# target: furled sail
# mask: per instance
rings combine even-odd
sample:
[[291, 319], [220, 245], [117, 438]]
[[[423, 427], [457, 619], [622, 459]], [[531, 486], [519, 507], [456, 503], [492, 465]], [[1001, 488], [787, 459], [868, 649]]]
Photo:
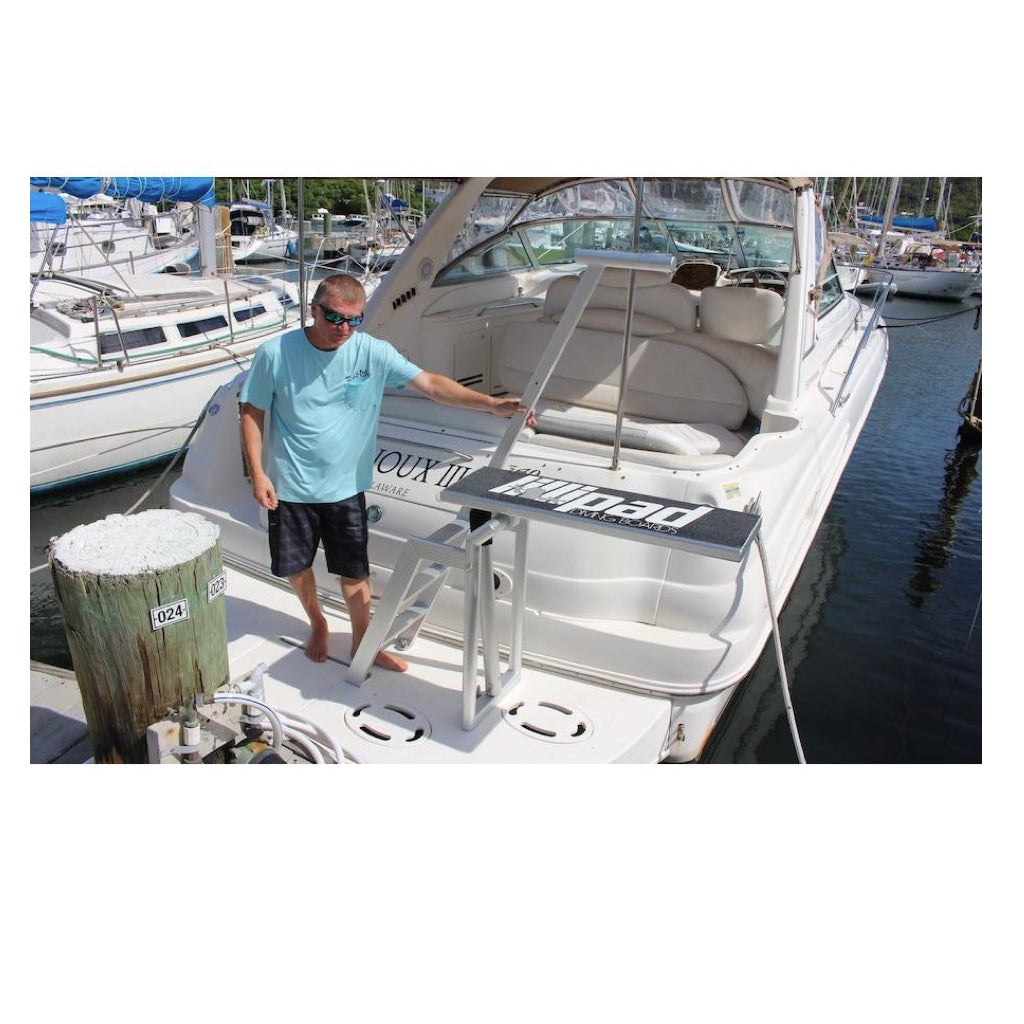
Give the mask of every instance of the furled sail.
[[214, 206], [214, 179], [210, 177], [30, 177], [30, 184], [36, 189], [53, 189], [83, 199], [102, 194], [118, 199], [137, 198], [145, 202], [198, 202], [208, 206]]
[[41, 192], [33, 190], [31, 194], [30, 205], [30, 222], [44, 222], [52, 224], [64, 224], [67, 219], [67, 211], [65, 202], [61, 196], [53, 193]]

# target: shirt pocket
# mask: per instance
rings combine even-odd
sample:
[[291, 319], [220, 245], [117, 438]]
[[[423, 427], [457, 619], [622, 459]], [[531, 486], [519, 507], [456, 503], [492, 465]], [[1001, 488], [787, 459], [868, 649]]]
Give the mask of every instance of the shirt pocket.
[[372, 389], [367, 378], [363, 378], [345, 381], [343, 396], [343, 401], [345, 405], [357, 410], [362, 410], [368, 407], [372, 399]]

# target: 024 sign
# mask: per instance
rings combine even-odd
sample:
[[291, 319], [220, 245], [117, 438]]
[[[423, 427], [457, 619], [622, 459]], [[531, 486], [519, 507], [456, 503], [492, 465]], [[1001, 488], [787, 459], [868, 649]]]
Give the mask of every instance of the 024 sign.
[[150, 609], [151, 626], [154, 631], [165, 627], [169, 625], [189, 618], [189, 603], [187, 598], [182, 598], [174, 602]]

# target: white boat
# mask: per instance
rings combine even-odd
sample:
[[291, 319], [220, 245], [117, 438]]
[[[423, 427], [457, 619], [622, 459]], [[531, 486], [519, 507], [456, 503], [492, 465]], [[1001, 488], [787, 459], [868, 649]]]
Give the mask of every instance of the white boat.
[[892, 287], [900, 296], [945, 300], [963, 300], [981, 291], [981, 267], [965, 262], [962, 256], [962, 246], [955, 241], [904, 237], [896, 250], [871, 263], [867, 268], [866, 285], [891, 281]]
[[247, 366], [262, 341], [299, 321], [299, 306], [294, 286], [265, 278], [190, 277], [150, 274], [123, 277], [119, 282], [64, 278], [40, 280], [34, 288], [30, 314], [30, 494], [77, 483], [172, 457], [186, 441], [213, 390]]
[[[353, 660], [339, 588], [318, 554], [315, 571], [332, 626], [331, 659], [315, 664], [300, 653], [307, 629], [297, 597], [269, 572], [265, 518], [242, 471], [236, 406], [241, 377], [219, 389], [170, 492], [173, 509], [200, 514], [218, 525], [225, 566], [229, 663], [234, 680], [260, 677], [266, 704], [314, 725], [348, 761], [414, 762], [677, 762], [697, 760], [723, 710], [765, 648], [874, 401], [887, 365], [888, 336], [880, 314], [884, 290], [870, 307], [840, 285], [809, 179], [613, 179], [539, 178], [460, 179], [373, 294], [366, 307], [366, 330], [391, 341], [422, 368], [443, 372], [489, 394], [518, 393], [536, 412], [536, 426], [442, 406], [410, 393], [387, 393], [382, 404], [373, 490], [367, 494], [375, 614], [370, 631]], [[699, 293], [672, 283], [680, 244], [712, 250], [731, 268]], [[405, 674], [370, 667], [378, 650], [395, 643], [410, 663]], [[555, 260], [549, 244], [555, 233], [564, 241]], [[631, 251], [630, 241], [642, 237], [646, 252]]]
[[[864, 226], [879, 221], [881, 228], [866, 228], [873, 245], [873, 252], [863, 261], [868, 271], [861, 287], [865, 290], [885, 284], [901, 296], [945, 300], [964, 300], [981, 287], [981, 266], [968, 259], [968, 245], [947, 238], [939, 232], [939, 218], [896, 216], [895, 210], [902, 179], [896, 176], [891, 181], [886, 209], [883, 216], [861, 215], [859, 219]], [[946, 178], [942, 179], [939, 204], [941, 210]]]
[[30, 274], [70, 274], [81, 277], [116, 280], [120, 274], [143, 274], [169, 269], [187, 271], [189, 262], [198, 252], [196, 203], [209, 193], [212, 201], [213, 178], [33, 178], [30, 209]]
[[297, 255], [298, 232], [275, 222], [270, 204], [252, 200], [237, 200], [229, 205], [230, 239], [232, 258], [237, 263], [268, 261], [277, 261], [287, 258], [293, 258]]

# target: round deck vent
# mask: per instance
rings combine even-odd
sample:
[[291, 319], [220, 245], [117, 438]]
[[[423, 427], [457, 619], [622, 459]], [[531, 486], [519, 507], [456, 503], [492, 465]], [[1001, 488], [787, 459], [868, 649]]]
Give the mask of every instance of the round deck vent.
[[431, 735], [429, 721], [417, 711], [392, 703], [366, 703], [349, 710], [345, 716], [346, 725], [361, 737], [376, 743], [395, 746], [407, 746], [423, 741]]
[[532, 700], [517, 703], [503, 712], [504, 719], [516, 729], [536, 739], [556, 743], [569, 743], [592, 737], [593, 725], [587, 716], [581, 712], [552, 701]]

